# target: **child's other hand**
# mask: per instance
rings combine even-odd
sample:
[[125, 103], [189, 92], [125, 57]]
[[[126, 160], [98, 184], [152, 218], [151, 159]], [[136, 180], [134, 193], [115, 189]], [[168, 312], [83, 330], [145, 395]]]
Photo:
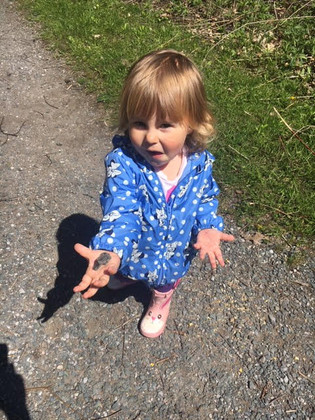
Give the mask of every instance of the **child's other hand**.
[[220, 246], [220, 241], [228, 241], [230, 242], [235, 240], [234, 236], [229, 234], [224, 233], [215, 229], [205, 229], [200, 231], [197, 237], [197, 241], [195, 245], [194, 244], [195, 249], [199, 250], [199, 255], [202, 260], [208, 255], [212, 269], [215, 270], [217, 266], [217, 262], [222, 266], [224, 266], [224, 262], [221, 251]]
[[[74, 292], [80, 292], [89, 289], [82, 295], [85, 299], [91, 297], [96, 294], [99, 288], [106, 286], [109, 281], [110, 275], [115, 274], [118, 270], [121, 261], [119, 256], [112, 252], [101, 250], [92, 250], [82, 245], [77, 243], [74, 247], [75, 251], [77, 252], [88, 261], [88, 267], [85, 274], [82, 279], [78, 286], [73, 289]], [[108, 254], [110, 258], [106, 265], [99, 264], [96, 260], [104, 253]]]

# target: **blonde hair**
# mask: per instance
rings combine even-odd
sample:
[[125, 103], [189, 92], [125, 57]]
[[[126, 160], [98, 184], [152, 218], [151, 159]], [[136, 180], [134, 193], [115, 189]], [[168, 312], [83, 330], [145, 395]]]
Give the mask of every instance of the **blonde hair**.
[[201, 75], [193, 62], [184, 55], [174, 50], [161, 50], [149, 53], [137, 61], [131, 68], [126, 78], [121, 95], [119, 119], [119, 129], [123, 131], [127, 130], [129, 122], [135, 118], [149, 119], [155, 115], [158, 120], [169, 119], [177, 123], [185, 122], [193, 132], [186, 137], [186, 146], [189, 153], [205, 150], [209, 136], [214, 135], [213, 119], [208, 109], [204, 86]]

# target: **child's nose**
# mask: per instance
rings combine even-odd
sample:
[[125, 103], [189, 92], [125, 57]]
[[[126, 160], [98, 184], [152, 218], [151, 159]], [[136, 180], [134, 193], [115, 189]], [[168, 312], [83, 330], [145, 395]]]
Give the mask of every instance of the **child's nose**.
[[152, 143], [153, 143], [157, 142], [157, 138], [158, 139], [156, 131], [151, 129], [147, 131], [146, 138], [147, 142]]

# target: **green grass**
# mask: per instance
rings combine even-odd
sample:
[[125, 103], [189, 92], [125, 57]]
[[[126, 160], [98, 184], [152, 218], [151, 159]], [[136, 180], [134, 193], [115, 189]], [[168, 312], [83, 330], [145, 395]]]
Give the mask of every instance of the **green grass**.
[[284, 236], [288, 239], [303, 238], [309, 240], [314, 234], [314, 139], [313, 134], [314, 122], [312, 65], [314, 55], [313, 10], [309, 1], [283, 1], [277, 10], [274, 2], [246, 0], [235, 2], [225, 0], [209, 1], [192, 0], [166, 2], [162, 1], [146, 2], [108, 0], [18, 0], [32, 19], [41, 23], [43, 36], [51, 48], [65, 55], [73, 66], [83, 74], [81, 81], [89, 89], [95, 91], [107, 109], [116, 109], [120, 89], [128, 68], [137, 58], [151, 50], [162, 48], [174, 48], [185, 52], [194, 60], [204, 74], [207, 92], [217, 123], [217, 137], [209, 147], [217, 158], [215, 174], [223, 191], [221, 198], [223, 210], [232, 214], [242, 226], [269, 235]]

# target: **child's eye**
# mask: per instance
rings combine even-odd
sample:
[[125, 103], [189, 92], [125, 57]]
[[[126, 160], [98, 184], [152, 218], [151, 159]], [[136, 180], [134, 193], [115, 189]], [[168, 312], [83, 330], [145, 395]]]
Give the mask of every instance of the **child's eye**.
[[134, 121], [133, 123], [132, 121], [132, 126], [139, 129], [145, 129], [146, 127], [145, 123], [141, 121]]
[[173, 127], [173, 124], [171, 123], [163, 123], [162, 125], [161, 123], [161, 128], [165, 128], [163, 129]]

